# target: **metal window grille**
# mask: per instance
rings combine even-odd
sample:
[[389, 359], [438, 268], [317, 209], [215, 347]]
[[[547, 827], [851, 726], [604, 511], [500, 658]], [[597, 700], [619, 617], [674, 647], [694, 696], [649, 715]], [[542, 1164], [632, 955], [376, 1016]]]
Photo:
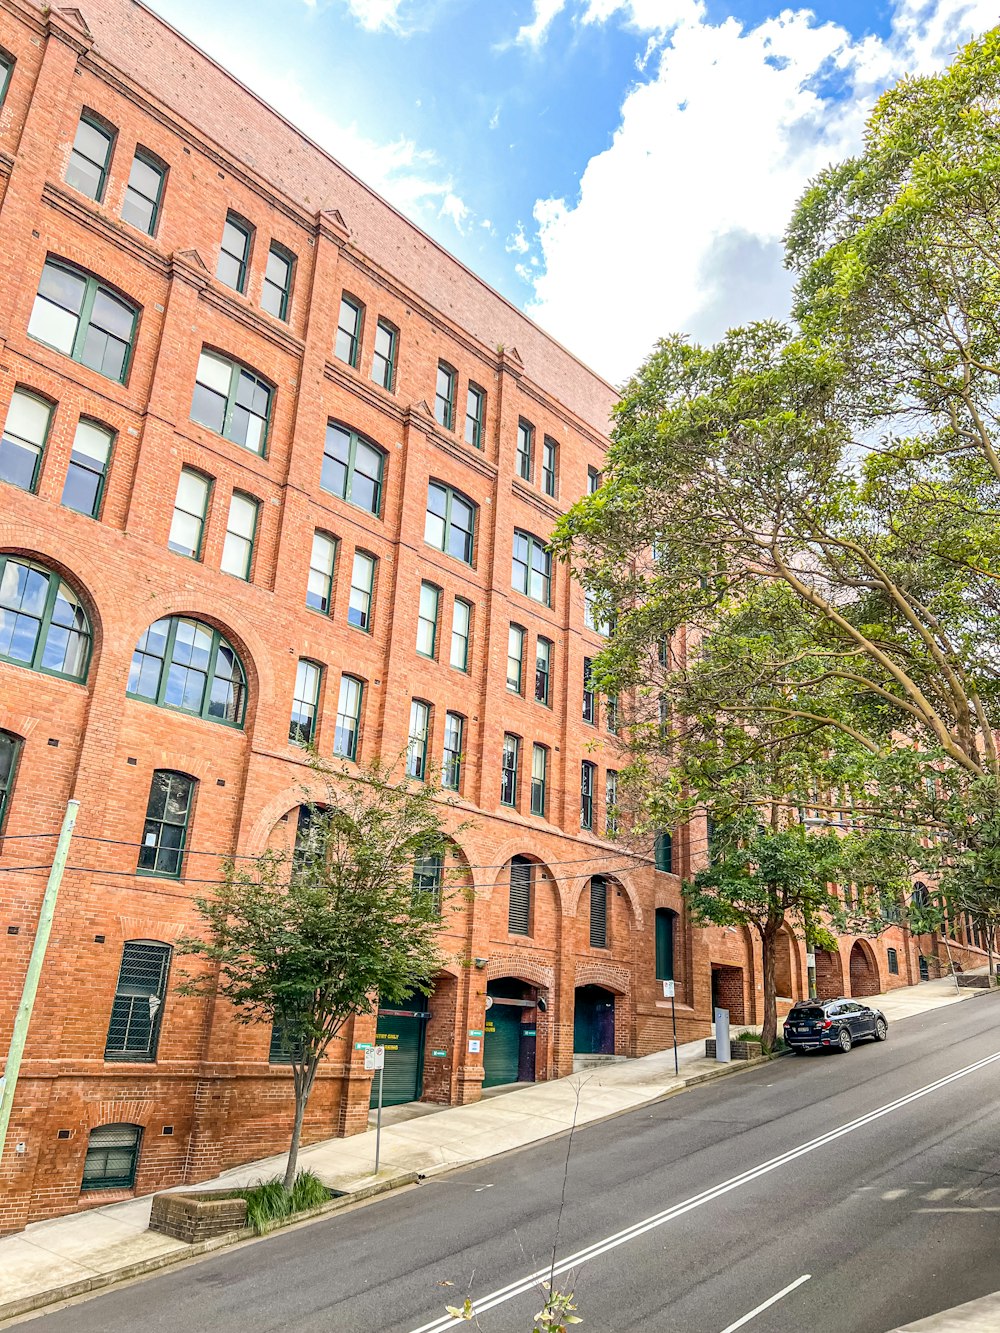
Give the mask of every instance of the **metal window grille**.
[[601, 877], [596, 876], [591, 879], [590, 890], [590, 946], [597, 948], [607, 948], [607, 881]]
[[134, 1185], [142, 1134], [141, 1127], [127, 1124], [98, 1126], [90, 1132], [80, 1191], [108, 1189], [130, 1189]]
[[268, 1057], [268, 1064], [290, 1064], [295, 1060], [301, 1060], [304, 1053], [304, 1044], [301, 1037], [296, 1037], [293, 1031], [276, 1019], [272, 1026]]
[[532, 865], [525, 858], [516, 856], [511, 860], [510, 877], [510, 888], [508, 926], [509, 934], [530, 935], [531, 879]]
[[155, 943], [130, 941], [125, 943], [106, 1041], [105, 1059], [150, 1062], [155, 1060], [171, 952], [169, 945]]

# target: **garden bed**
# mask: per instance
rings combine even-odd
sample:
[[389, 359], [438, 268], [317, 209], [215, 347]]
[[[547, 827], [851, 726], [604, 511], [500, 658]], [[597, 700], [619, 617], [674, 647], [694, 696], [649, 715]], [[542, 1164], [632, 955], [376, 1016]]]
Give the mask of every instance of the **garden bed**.
[[280, 1180], [275, 1179], [232, 1190], [158, 1194], [153, 1197], [149, 1229], [191, 1244], [208, 1240], [223, 1234], [248, 1229], [260, 1234], [287, 1219], [320, 1208], [343, 1193], [327, 1188], [313, 1172], [300, 1172], [290, 1191], [285, 1191]]

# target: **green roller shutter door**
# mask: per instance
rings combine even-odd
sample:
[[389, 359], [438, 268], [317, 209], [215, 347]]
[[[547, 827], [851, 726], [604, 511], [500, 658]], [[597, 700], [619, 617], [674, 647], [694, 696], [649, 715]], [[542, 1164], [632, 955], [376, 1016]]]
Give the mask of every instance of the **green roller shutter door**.
[[483, 1059], [485, 1076], [483, 1086], [488, 1087], [518, 1082], [521, 1020], [522, 1008], [495, 1002], [486, 1013], [485, 1020]]
[[[423, 1067], [425, 1017], [394, 1013], [379, 1013], [376, 1043], [385, 1046], [385, 1062], [383, 1080], [383, 1106], [397, 1105], [417, 1100], [421, 1096]], [[373, 1079], [370, 1106], [377, 1106], [379, 1077], [377, 1073]]]

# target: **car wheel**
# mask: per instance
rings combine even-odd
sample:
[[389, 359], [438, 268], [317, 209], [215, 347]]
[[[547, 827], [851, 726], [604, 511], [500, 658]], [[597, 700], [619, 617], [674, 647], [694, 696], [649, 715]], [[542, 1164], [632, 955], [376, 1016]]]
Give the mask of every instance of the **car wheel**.
[[845, 1053], [849, 1052], [852, 1048], [853, 1042], [849, 1031], [846, 1027], [839, 1030], [837, 1038], [837, 1042], [840, 1050]]
[[884, 1018], [880, 1018], [876, 1020], [874, 1032], [875, 1039], [880, 1042], [886, 1040], [888, 1033], [887, 1024]]

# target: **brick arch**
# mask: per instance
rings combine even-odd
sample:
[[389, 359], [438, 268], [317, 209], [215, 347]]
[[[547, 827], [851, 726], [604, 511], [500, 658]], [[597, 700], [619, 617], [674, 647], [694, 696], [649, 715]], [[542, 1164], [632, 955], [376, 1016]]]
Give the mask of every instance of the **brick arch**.
[[619, 996], [627, 996], [631, 989], [631, 975], [626, 969], [607, 962], [584, 961], [577, 964], [573, 983], [576, 988], [588, 985], [599, 986]]
[[571, 879], [563, 881], [560, 893], [564, 914], [574, 916], [578, 914], [581, 898], [594, 876], [606, 878], [609, 886], [622, 890], [631, 910], [633, 928], [638, 931], [643, 928], [643, 914], [641, 904], [637, 894], [629, 881], [629, 877], [620, 873], [608, 874], [598, 868], [579, 877], [575, 876]]
[[154, 1109], [154, 1101], [141, 1098], [126, 1098], [119, 1100], [110, 1099], [87, 1102], [84, 1106], [83, 1124], [88, 1132], [103, 1125], [120, 1124], [128, 1124], [137, 1125], [145, 1129], [151, 1120]]
[[259, 856], [266, 850], [268, 839], [280, 820], [292, 810], [301, 805], [305, 799], [313, 799], [322, 804], [327, 794], [326, 788], [314, 778], [310, 780], [308, 771], [304, 771], [302, 781], [286, 787], [268, 801], [245, 832], [241, 829], [240, 840], [245, 843], [246, 855]]
[[554, 985], [555, 969], [550, 965], [543, 964], [525, 957], [520, 954], [495, 954], [488, 959], [486, 971], [486, 980], [491, 981], [506, 977], [513, 977], [544, 989], [552, 989]]
[[845, 993], [843, 967], [843, 961], [840, 951], [832, 952], [817, 949], [815, 954], [816, 964], [816, 982], [817, 996], [820, 1000], [837, 998]]
[[881, 989], [878, 966], [873, 952], [866, 942], [859, 939], [852, 946], [849, 959], [850, 993], [852, 997], [862, 997], [878, 994]]

